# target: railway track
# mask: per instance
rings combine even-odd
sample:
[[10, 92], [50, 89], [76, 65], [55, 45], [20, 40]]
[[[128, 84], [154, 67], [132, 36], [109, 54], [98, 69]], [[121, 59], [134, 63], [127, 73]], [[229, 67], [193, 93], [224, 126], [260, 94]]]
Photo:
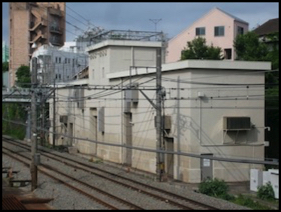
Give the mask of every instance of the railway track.
[[[74, 190], [92, 200], [104, 206], [109, 209], [114, 210], [126, 209], [129, 210], [143, 210], [142, 208], [120, 198], [103, 191], [97, 188], [72, 177], [68, 176], [54, 168], [46, 165], [42, 165], [38, 166], [38, 171], [55, 180]], [[17, 153], [5, 147], [1, 147], [6, 150], [12, 152], [10, 153], [2, 150], [2, 154], [5, 154], [23, 163], [24, 165], [29, 166], [31, 160], [28, 157], [20, 155], [21, 156], [15, 156], [12, 154]], [[94, 190], [96, 194], [95, 195], [91, 194]], [[71, 183], [69, 179], [73, 180], [72, 181]], [[20, 158], [20, 157], [24, 158], [24, 160]], [[104, 199], [108, 200], [106, 201], [102, 200]], [[103, 196], [103, 199], [100, 197]], [[60, 175], [62, 176], [57, 176]]]
[[[125, 188], [132, 190], [142, 194], [147, 195], [156, 200], [163, 201], [168, 204], [173, 205], [177, 209], [194, 210], [192, 209], [201, 210], [217, 210], [219, 209], [193, 200], [159, 188], [139, 182], [135, 180], [109, 172], [95, 166], [92, 166], [88, 164], [74, 160], [64, 156], [52, 153], [52, 152], [41, 149], [40, 154], [44, 156], [49, 158], [49, 159], [58, 161], [76, 170], [83, 171], [89, 173], [93, 175], [109, 182], [117, 184]], [[11, 144], [19, 146], [27, 150], [30, 150], [30, 146], [25, 144], [10, 140], [4, 139]], [[43, 166], [47, 169], [52, 169], [56, 171], [54, 172], [59, 172], [59, 170], [52, 167], [49, 167], [45, 165]]]

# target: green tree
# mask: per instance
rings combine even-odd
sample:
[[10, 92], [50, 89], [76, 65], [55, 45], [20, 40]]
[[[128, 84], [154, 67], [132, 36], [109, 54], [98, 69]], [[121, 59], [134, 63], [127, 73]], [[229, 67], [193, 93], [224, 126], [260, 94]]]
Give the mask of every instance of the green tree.
[[187, 43], [187, 47], [184, 48], [181, 53], [181, 60], [190, 59], [203, 59], [216, 60], [220, 60], [222, 59], [221, 54], [221, 48], [219, 47], [214, 47], [213, 45], [209, 46], [206, 45], [206, 39], [201, 37], [197, 37], [199, 38], [196, 38], [190, 42], [189, 40]]
[[19, 123], [21, 123], [25, 122], [27, 114], [26, 115], [26, 110], [24, 110], [24, 105], [22, 105], [18, 103], [2, 103], [2, 134], [9, 135], [15, 138], [20, 139], [24, 139], [26, 131], [26, 127]]
[[[8, 72], [9, 68], [9, 63], [7, 62], [2, 62], [2, 73], [7, 72]], [[4, 77], [2, 77], [2, 87], [6, 87], [4, 85]]]
[[234, 46], [237, 56], [236, 60], [253, 61], [269, 61], [268, 56], [267, 56], [269, 52], [267, 47], [264, 43], [260, 42], [257, 34], [251, 31], [244, 34], [242, 34], [238, 35], [234, 41]]
[[9, 69], [9, 63], [7, 62], [3, 62], [2, 65], [2, 72], [7, 72]]
[[272, 62], [272, 70], [279, 68], [279, 32], [273, 32], [275, 33], [271, 33], [265, 36], [265, 40], [267, 41], [269, 48], [269, 52], [267, 56], [267, 59]]
[[31, 75], [29, 66], [27, 66], [21, 65], [18, 69], [16, 73], [17, 80], [16, 82], [17, 86], [25, 88], [30, 88], [31, 86]]

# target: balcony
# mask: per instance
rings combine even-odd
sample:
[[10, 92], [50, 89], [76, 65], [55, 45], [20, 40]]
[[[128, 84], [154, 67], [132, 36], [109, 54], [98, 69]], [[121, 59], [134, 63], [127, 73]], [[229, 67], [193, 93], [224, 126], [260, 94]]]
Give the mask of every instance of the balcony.
[[61, 46], [64, 44], [60, 41], [62, 40], [58, 37], [53, 38], [55, 37], [52, 38], [48, 41], [50, 41], [52, 45], [57, 46]]
[[51, 25], [49, 29], [50, 33], [54, 33], [59, 34], [61, 35], [62, 33], [62, 31], [60, 27], [52, 26]]
[[51, 16], [52, 15], [62, 17], [63, 15], [62, 11], [57, 9], [51, 8], [49, 8], [49, 12]]

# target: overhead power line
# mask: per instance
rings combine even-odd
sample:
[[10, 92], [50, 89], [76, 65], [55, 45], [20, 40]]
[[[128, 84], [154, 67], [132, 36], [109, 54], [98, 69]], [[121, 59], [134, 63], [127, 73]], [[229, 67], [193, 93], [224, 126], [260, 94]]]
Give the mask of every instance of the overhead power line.
[[[60, 133], [56, 133], [56, 135], [64, 136], [65, 137], [79, 140], [83, 141], [87, 141], [99, 144], [101, 145], [112, 146], [127, 148], [137, 150], [149, 152], [159, 153], [168, 154], [179, 155], [197, 158], [203, 158], [208, 159], [225, 162], [245, 163], [254, 164], [258, 164], [279, 165], [279, 161], [271, 161], [257, 160], [245, 158], [229, 158], [212, 156], [202, 155], [192, 153], [180, 152], [161, 150], [152, 149], [140, 147], [130, 146], [123, 144], [117, 144], [106, 142], [102, 142], [86, 138], [71, 136], [66, 134]], [[26, 124], [20, 122], [12, 121], [5, 119], [2, 118], [2, 120], [11, 122], [12, 123], [20, 124], [26, 126]], [[244, 144], [240, 144], [236, 146], [251, 146], [255, 147], [257, 145], [251, 144], [246, 145]], [[42, 129], [38, 127], [38, 130], [42, 130], [46, 132], [51, 133], [47, 128]]]

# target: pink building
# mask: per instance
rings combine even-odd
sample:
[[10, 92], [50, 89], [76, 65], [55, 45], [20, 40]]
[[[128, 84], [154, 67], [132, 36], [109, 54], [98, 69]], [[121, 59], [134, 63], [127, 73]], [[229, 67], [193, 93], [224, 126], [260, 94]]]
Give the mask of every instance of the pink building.
[[221, 47], [225, 59], [234, 60], [235, 58], [235, 54], [233, 46], [233, 42], [235, 38], [238, 34], [245, 34], [248, 30], [248, 23], [236, 17], [217, 8], [214, 8], [206, 14], [201, 18], [194, 22], [192, 25], [170, 40], [169, 39], [166, 57], [166, 63], [169, 63], [179, 61], [181, 56], [181, 51], [187, 46], [187, 42], [192, 40], [199, 36], [206, 38], [207, 46], [212, 44], [215, 46]]

